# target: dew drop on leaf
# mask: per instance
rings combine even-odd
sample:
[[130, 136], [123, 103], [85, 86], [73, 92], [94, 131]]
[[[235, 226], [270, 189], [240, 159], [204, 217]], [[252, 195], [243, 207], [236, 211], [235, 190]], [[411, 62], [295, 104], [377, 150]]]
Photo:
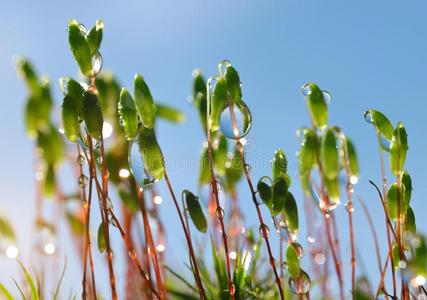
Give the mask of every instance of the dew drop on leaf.
[[130, 169], [135, 179], [139, 185], [143, 188], [147, 187], [151, 185], [157, 181], [154, 177], [149, 175], [146, 171], [144, 167], [144, 159], [139, 150], [139, 146], [136, 138], [130, 145], [129, 156], [129, 161]]
[[332, 98], [331, 94], [327, 91], [326, 90], [322, 90], [323, 96], [326, 103], [327, 104], [329, 104], [331, 102]]
[[303, 257], [304, 253], [303, 247], [298, 243], [297, 242], [293, 242], [292, 245], [294, 248], [297, 255], [298, 259], [301, 259]]
[[226, 105], [223, 109], [220, 115], [220, 129], [224, 136], [231, 139], [237, 140], [242, 138], [248, 134], [251, 128], [252, 124], [252, 117], [251, 113], [249, 109], [243, 101], [229, 105]]
[[298, 295], [302, 295], [306, 294], [309, 290], [311, 286], [311, 280], [309, 276], [305, 271], [301, 270], [299, 276], [295, 277], [290, 277], [288, 282], [290, 289], [292, 293]]
[[309, 96], [312, 92], [312, 90], [310, 86], [310, 83], [308, 83], [304, 85], [301, 88], [301, 90], [304, 96]]
[[92, 76], [95, 77], [98, 75], [102, 68], [103, 64], [103, 60], [102, 56], [99, 51], [97, 51], [92, 58]]
[[374, 123], [373, 122], [373, 118], [371, 113], [370, 110], [367, 110], [364, 114], [365, 121], [370, 124]]

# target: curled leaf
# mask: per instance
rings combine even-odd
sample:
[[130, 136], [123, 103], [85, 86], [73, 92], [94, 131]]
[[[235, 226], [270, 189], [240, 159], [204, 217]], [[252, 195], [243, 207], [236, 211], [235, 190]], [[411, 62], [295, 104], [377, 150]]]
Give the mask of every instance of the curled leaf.
[[157, 103], [156, 106], [157, 107], [156, 112], [156, 116], [165, 120], [175, 123], [181, 123], [185, 121], [185, 114], [177, 109], [165, 104], [161, 104]]
[[328, 118], [328, 111], [327, 104], [325, 100], [323, 91], [314, 83], [308, 83], [303, 86], [303, 90], [305, 98], [312, 121], [315, 127], [322, 129], [327, 126]]
[[91, 51], [86, 39], [85, 34], [82, 30], [81, 26], [76, 20], [72, 19], [68, 24], [69, 40], [69, 45], [74, 57], [78, 64], [83, 75], [90, 77], [92, 74], [92, 58]]
[[237, 103], [241, 101], [242, 98], [241, 85], [240, 79], [238, 73], [236, 69], [230, 65], [226, 68], [225, 74], [224, 74], [227, 91], [229, 94], [233, 103]]
[[345, 141], [348, 154], [349, 166], [350, 171], [350, 175], [355, 178], [358, 178], [360, 174], [359, 167], [359, 165], [356, 151], [354, 145], [351, 140], [347, 137], [345, 137]]
[[287, 176], [287, 168], [288, 162], [286, 157], [282, 149], [280, 148], [275, 151], [275, 155], [272, 162], [272, 165], [273, 179], [277, 178], [281, 176]]
[[294, 233], [298, 232], [299, 227], [298, 210], [295, 198], [291, 192], [289, 192], [288, 191], [286, 200], [284, 206], [284, 211], [287, 225], [290, 231]]
[[98, 99], [97, 95], [88, 91], [84, 93], [83, 116], [85, 123], [87, 131], [93, 138], [100, 139], [102, 135], [103, 123], [103, 116], [101, 108]]
[[98, 245], [98, 249], [100, 253], [102, 253], [106, 250], [105, 237], [104, 225], [105, 224], [101, 223], [98, 228], [97, 239]]
[[78, 112], [71, 97], [67, 95], [64, 97], [63, 102], [61, 108], [61, 112], [62, 120], [64, 131], [65, 136], [72, 142], [76, 142], [80, 135], [80, 124], [79, 119]]
[[271, 182], [271, 179], [268, 177], [261, 177], [257, 184], [257, 191], [259, 196], [266, 206], [271, 210], [272, 208], [272, 187], [266, 182], [267, 180]]
[[120, 99], [118, 105], [118, 112], [122, 122], [124, 129], [127, 140], [133, 140], [136, 136], [138, 132], [138, 118], [136, 106], [134, 100], [128, 91], [124, 87], [120, 94]]
[[390, 151], [390, 168], [393, 174], [396, 176], [403, 171], [404, 164], [406, 159], [406, 154], [408, 149], [407, 136], [406, 130], [402, 123], [398, 123], [391, 140]]
[[205, 233], [207, 230], [207, 221], [202, 209], [200, 205], [199, 198], [189, 191], [188, 190], [184, 190], [182, 195], [186, 203], [186, 205], [193, 223], [197, 229], [201, 232]]
[[275, 215], [281, 213], [285, 205], [286, 200], [288, 195], [288, 188], [289, 188], [287, 180], [282, 177], [278, 177], [273, 181], [272, 192], [272, 214]]
[[144, 167], [146, 172], [150, 175], [158, 180], [162, 179], [164, 175], [163, 156], [155, 135], [154, 129], [149, 129], [142, 126], [137, 137], [137, 142], [139, 147], [139, 151], [143, 158]]
[[286, 260], [287, 266], [289, 273], [292, 277], [296, 277], [299, 276], [300, 272], [301, 271], [299, 262], [298, 255], [295, 248], [292, 243], [287, 245], [288, 246], [286, 250]]
[[211, 122], [210, 126], [212, 131], [217, 131], [220, 127], [219, 122], [220, 124], [220, 116], [222, 111], [224, 107], [227, 102], [227, 92], [225, 78], [219, 77], [215, 85], [212, 97], [212, 101], [210, 111], [210, 122]]
[[95, 26], [91, 29], [87, 35], [86, 40], [87, 38], [87, 43], [90, 49], [90, 52], [92, 56], [99, 50], [101, 43], [103, 35], [103, 29], [104, 25], [102, 21], [103, 20], [97, 20]]
[[326, 177], [331, 180], [338, 176], [339, 168], [339, 160], [337, 146], [337, 140], [333, 129], [328, 129], [324, 135], [322, 141], [321, 146], [321, 150], [320, 152], [323, 165], [323, 171]]
[[136, 74], [134, 81], [134, 97], [137, 109], [142, 122], [143, 126], [150, 129], [154, 127], [155, 120], [156, 114], [156, 107], [154, 103], [153, 98], [149, 89], [149, 88], [144, 79], [140, 74]]
[[384, 114], [379, 111], [373, 109], [369, 109], [369, 110], [365, 112], [365, 118], [368, 122], [373, 124], [379, 133], [387, 139], [390, 140], [392, 139], [394, 132], [393, 126], [389, 120]]

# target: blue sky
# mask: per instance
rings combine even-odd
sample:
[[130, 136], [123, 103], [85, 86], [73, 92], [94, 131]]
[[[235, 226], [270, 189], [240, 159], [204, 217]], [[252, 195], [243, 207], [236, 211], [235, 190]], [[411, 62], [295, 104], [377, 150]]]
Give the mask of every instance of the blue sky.
[[[363, 112], [369, 108], [376, 108], [387, 114], [393, 123], [404, 121], [409, 137], [407, 168], [413, 178], [414, 186], [412, 205], [418, 213], [417, 228], [426, 234], [427, 224], [420, 213], [427, 211], [426, 192], [427, 165], [425, 132], [427, 128], [424, 118], [427, 114], [425, 79], [427, 45], [425, 37], [427, 3], [423, 1], [304, 1], [300, 0], [264, 1], [241, 0], [227, 1], [77, 1], [65, 4], [54, 1], [4, 1], [0, 2], [0, 86], [2, 93], [2, 108], [0, 112], [0, 134], [3, 138], [0, 160], [0, 210], [9, 215], [18, 231], [20, 243], [26, 245], [31, 233], [34, 189], [32, 170], [32, 144], [26, 138], [23, 126], [22, 113], [26, 90], [16, 75], [12, 60], [14, 54], [28, 56], [35, 64], [39, 72], [48, 75], [53, 82], [56, 99], [60, 98], [58, 78], [67, 75], [76, 76], [77, 68], [68, 48], [66, 26], [70, 17], [90, 26], [100, 17], [105, 23], [104, 38], [101, 50], [104, 58], [104, 68], [113, 70], [124, 86], [131, 87], [134, 74], [138, 72], [143, 74], [156, 98], [181, 108], [187, 115], [187, 123], [177, 127], [162, 123], [159, 128], [159, 139], [167, 158], [181, 160], [196, 160], [204, 137], [198, 123], [198, 116], [186, 99], [191, 92], [191, 75], [194, 68], [200, 68], [205, 75], [215, 74], [217, 63], [224, 58], [229, 59], [240, 73], [245, 101], [251, 109], [254, 120], [252, 131], [248, 137], [255, 145], [253, 157], [270, 157], [276, 148], [282, 147], [290, 159], [290, 172], [296, 182], [297, 169], [294, 155], [298, 147], [294, 130], [310, 123], [299, 87], [304, 83], [312, 80], [331, 93], [330, 123], [341, 126], [356, 144], [360, 159], [362, 176], [356, 190], [365, 200], [374, 217], [381, 242], [385, 245], [383, 217], [375, 192], [366, 181], [380, 181], [378, 155], [373, 129], [363, 121]], [[370, 233], [360, 207], [356, 205], [355, 219], [357, 247], [372, 278], [377, 278]], [[193, 168], [171, 168], [170, 174], [177, 191], [187, 188], [196, 190], [197, 170]], [[178, 245], [173, 257], [179, 261], [182, 255], [183, 236], [173, 234], [176, 217], [168, 200], [162, 211], [168, 220], [167, 229], [173, 237], [170, 243]], [[255, 180], [270, 172], [268, 166], [253, 168], [252, 175]], [[347, 226], [345, 210], [341, 207], [338, 211], [340, 228]], [[254, 223], [252, 204], [248, 201], [244, 209], [249, 217], [249, 223]], [[302, 203], [299, 185], [295, 183], [293, 190], [302, 211]], [[16, 266], [14, 262], [0, 257], [0, 268]], [[242, 182], [238, 192], [249, 200], [248, 187]], [[341, 230], [343, 251], [349, 250], [345, 230]], [[79, 279], [70, 270], [69, 280], [78, 288]], [[306, 245], [303, 226], [300, 239]], [[0, 280], [10, 280], [3, 271]]]

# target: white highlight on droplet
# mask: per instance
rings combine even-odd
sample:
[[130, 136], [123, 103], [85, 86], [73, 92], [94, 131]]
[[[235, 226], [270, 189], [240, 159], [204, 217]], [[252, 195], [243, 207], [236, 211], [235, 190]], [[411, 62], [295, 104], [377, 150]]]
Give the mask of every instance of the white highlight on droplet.
[[119, 177], [124, 178], [128, 178], [130, 175], [130, 173], [128, 169], [120, 169], [119, 172]]
[[106, 122], [104, 122], [103, 125], [102, 134], [104, 139], [108, 138], [112, 135], [113, 129], [112, 125], [110, 123]]
[[19, 253], [19, 249], [15, 246], [11, 246], [7, 247], [6, 251], [6, 255], [7, 257], [12, 259], [17, 257]]
[[235, 260], [237, 257], [237, 253], [235, 251], [231, 251], [229, 255], [231, 260]]
[[311, 243], [315, 243], [315, 238], [311, 236], [308, 236], [307, 239], [308, 242]]
[[51, 255], [55, 252], [56, 248], [54, 244], [49, 242], [44, 245], [44, 250], [46, 254]]
[[157, 195], [156, 195], [153, 200], [156, 205], [158, 205], [162, 204], [163, 200], [161, 196]]
[[423, 286], [426, 282], [426, 280], [424, 276], [420, 275], [418, 275], [417, 277], [416, 275], [415, 282], [418, 286]]
[[158, 244], [156, 248], [157, 251], [160, 252], [164, 252], [165, 250], [165, 245], [161, 244]]
[[351, 176], [350, 179], [351, 184], [357, 184], [359, 179], [358, 178], [357, 176]]

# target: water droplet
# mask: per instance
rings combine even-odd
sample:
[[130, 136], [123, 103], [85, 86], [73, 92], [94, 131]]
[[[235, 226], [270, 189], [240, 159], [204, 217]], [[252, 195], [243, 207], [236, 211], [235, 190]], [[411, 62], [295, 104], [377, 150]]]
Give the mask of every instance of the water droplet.
[[306, 294], [309, 290], [311, 286], [311, 280], [309, 276], [305, 271], [301, 270], [301, 271], [298, 277], [290, 277], [288, 283], [292, 293], [297, 295], [301, 295]]
[[230, 295], [234, 295], [235, 293], [235, 287], [233, 283], [230, 283], [230, 288], [229, 286], [230, 292], [229, 290]]
[[161, 253], [162, 252], [166, 251], [165, 250], [165, 245], [163, 244], [159, 244], [156, 246], [156, 250]]
[[365, 121], [370, 124], [374, 123], [373, 122], [372, 114], [371, 114], [370, 110], [367, 110], [364, 114]]
[[223, 209], [221, 207], [217, 207], [215, 213], [217, 219], [219, 220], [223, 220], [224, 218], [225, 213]]
[[122, 168], [124, 169], [120, 169], [119, 172], [119, 177], [124, 179], [129, 177], [130, 175], [130, 173], [128, 169]]
[[112, 134], [113, 132], [113, 128], [111, 124], [107, 122], [104, 121], [103, 125], [102, 134], [103, 138], [105, 139], [109, 138]]
[[77, 141], [78, 143], [84, 150], [88, 150], [89, 146], [88, 148], [88, 144], [86, 138], [80, 135], [80, 136]]
[[264, 223], [259, 226], [259, 232], [264, 239], [268, 238], [270, 231], [269, 227], [265, 224]]
[[304, 84], [301, 88], [301, 90], [304, 96], [309, 96], [312, 92], [312, 90], [310, 84], [311, 83], [308, 83]]
[[102, 56], [99, 51], [97, 51], [92, 58], [92, 76], [95, 77], [98, 75], [102, 68], [103, 64], [103, 60]]
[[252, 168], [251, 165], [247, 164], [245, 164], [245, 165], [247, 172], [251, 172]]
[[237, 140], [246, 136], [249, 132], [251, 128], [252, 124], [252, 117], [251, 113], [249, 109], [243, 101], [241, 102], [225, 106], [221, 113], [220, 118], [220, 129], [223, 134], [228, 138]]
[[226, 71], [227, 67], [231, 66], [231, 65], [230, 61], [226, 60], [222, 60], [218, 65], [218, 71], [221, 76], [224, 76]]
[[136, 139], [130, 144], [129, 155], [129, 164], [131, 172], [137, 182], [142, 188], [147, 187], [151, 185], [158, 180], [154, 177], [149, 175], [145, 170], [144, 163], [144, 159], [142, 154], [139, 150], [138, 140]]
[[354, 211], [354, 207], [352, 203], [351, 202], [347, 202], [345, 205], [346, 208], [348, 212], [353, 213]]
[[215, 179], [212, 183], [211, 181], [210, 188], [211, 192], [213, 192], [215, 191], [214, 188], [216, 184], [216, 189], [218, 193], [222, 191], [222, 185], [219, 179]]
[[63, 94], [64, 95], [68, 94], [68, 82], [69, 78], [67, 77], [61, 77], [59, 80], [59, 82], [60, 88]]
[[85, 189], [88, 183], [88, 179], [87, 176], [86, 176], [82, 174], [78, 179], [78, 183], [80, 187], [81, 188], [83, 189], [84, 187]]
[[402, 260], [398, 262], [398, 267], [401, 269], [406, 269], [407, 265], [408, 264], [404, 261]]
[[314, 257], [314, 259], [315, 263], [319, 265], [323, 265], [326, 261], [326, 258], [324, 254], [322, 253], [316, 253]]
[[132, 249], [128, 251], [128, 253], [131, 259], [135, 260], [136, 258], [137, 260], [137, 255], [135, 250], [133, 249]]
[[84, 155], [80, 154], [78, 155], [76, 160], [79, 165], [82, 166], [86, 163], [86, 159]]
[[304, 253], [303, 247], [298, 243], [297, 242], [293, 242], [292, 245], [294, 248], [297, 255], [298, 259], [301, 259], [303, 257]]
[[326, 90], [322, 90], [323, 96], [326, 103], [329, 104], [331, 102], [332, 98], [331, 94], [327, 91]]
[[357, 184], [359, 180], [358, 176], [353, 175], [353, 176], [350, 177], [350, 183], [354, 185], [355, 184]]
[[384, 149], [384, 150], [388, 151], [390, 150], [391, 142], [391, 141], [386, 138], [381, 134], [380, 137], [381, 144]]
[[288, 265], [286, 261], [283, 261], [281, 266], [283, 269], [287, 269], [288, 267]]
[[11, 245], [12, 246], [7, 247], [5, 253], [7, 257], [12, 259], [17, 257], [19, 253], [19, 249], [15, 246]]

